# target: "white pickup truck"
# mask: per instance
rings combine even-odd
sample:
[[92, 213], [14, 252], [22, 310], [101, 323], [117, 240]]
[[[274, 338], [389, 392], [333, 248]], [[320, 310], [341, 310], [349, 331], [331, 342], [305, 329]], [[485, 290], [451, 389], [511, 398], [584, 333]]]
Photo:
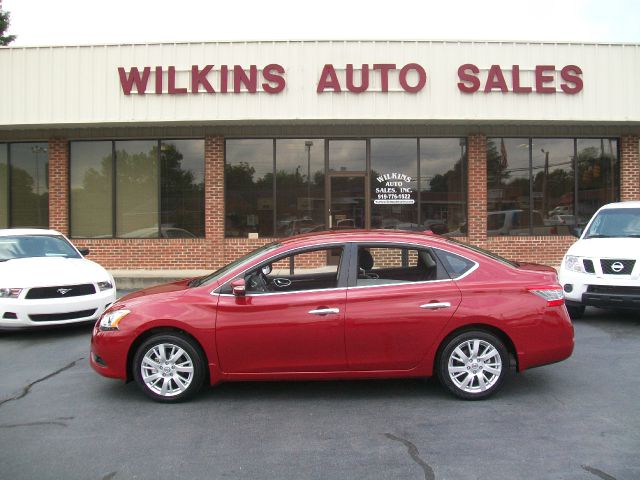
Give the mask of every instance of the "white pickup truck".
[[579, 232], [579, 240], [570, 247], [563, 259], [559, 274], [559, 280], [563, 287], [567, 308], [572, 318], [582, 317], [586, 306], [640, 310], [640, 201], [607, 204], [598, 210], [587, 225], [583, 232]]

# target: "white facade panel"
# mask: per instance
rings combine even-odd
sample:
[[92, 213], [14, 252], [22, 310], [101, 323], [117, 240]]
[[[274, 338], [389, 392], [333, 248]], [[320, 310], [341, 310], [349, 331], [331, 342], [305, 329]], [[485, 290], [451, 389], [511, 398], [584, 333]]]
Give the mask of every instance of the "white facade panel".
[[[640, 91], [633, 82], [640, 76], [640, 47], [636, 45], [463, 42], [319, 42], [253, 42], [14, 48], [0, 48], [0, 128], [100, 124], [208, 123], [242, 121], [372, 121], [449, 122], [470, 123], [478, 121], [522, 122], [550, 121], [559, 122], [640, 122]], [[220, 65], [264, 68], [267, 64], [280, 64], [284, 69], [285, 89], [278, 93], [219, 93]], [[361, 64], [395, 64], [398, 69], [409, 63], [418, 63], [427, 73], [427, 83], [418, 93], [408, 93], [401, 88], [397, 69], [389, 75], [389, 92], [383, 92], [379, 71], [371, 72], [369, 89], [363, 93], [346, 92], [345, 69], [347, 64], [356, 65], [355, 85], [360, 85]], [[555, 65], [555, 93], [482, 92], [491, 65], [501, 65], [508, 88], [512, 89], [512, 65], [519, 65], [521, 86], [535, 86], [535, 65]], [[151, 67], [146, 94], [124, 95], [117, 68]], [[458, 88], [458, 68], [466, 63], [479, 67], [480, 91], [465, 93]], [[211, 63], [216, 67], [207, 77], [217, 93], [191, 93], [191, 66], [203, 68]], [[582, 71], [583, 89], [570, 95], [560, 90], [562, 67], [576, 64]], [[325, 63], [334, 65], [344, 91], [318, 93], [316, 89]], [[187, 94], [170, 94], [168, 86], [170, 65], [176, 68], [176, 88], [187, 88]], [[155, 94], [155, 66], [163, 67], [163, 93]], [[417, 76], [414, 72], [407, 77], [410, 84], [415, 84]], [[230, 74], [229, 87], [233, 86]]]

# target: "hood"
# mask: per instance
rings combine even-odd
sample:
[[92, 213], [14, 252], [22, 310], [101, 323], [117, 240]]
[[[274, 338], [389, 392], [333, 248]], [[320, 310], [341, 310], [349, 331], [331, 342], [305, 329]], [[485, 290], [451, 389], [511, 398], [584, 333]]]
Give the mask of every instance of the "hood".
[[640, 238], [593, 238], [591, 239], [581, 239], [572, 245], [566, 254], [584, 257], [622, 259], [640, 259]]
[[35, 287], [57, 286], [99, 282], [111, 280], [111, 275], [101, 266], [89, 260], [82, 258], [42, 257], [34, 257], [8, 260], [0, 263], [0, 287], [22, 288]]
[[185, 279], [179, 281], [155, 286], [136, 291], [124, 296], [118, 300], [119, 303], [148, 296], [160, 294], [165, 294], [173, 292], [177, 292], [185, 290], [189, 288], [188, 284], [193, 279]]

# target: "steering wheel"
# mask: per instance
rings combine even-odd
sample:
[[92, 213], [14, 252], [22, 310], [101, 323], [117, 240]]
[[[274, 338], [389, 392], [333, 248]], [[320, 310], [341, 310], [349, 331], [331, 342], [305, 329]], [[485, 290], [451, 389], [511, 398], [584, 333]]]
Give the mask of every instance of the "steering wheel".
[[247, 286], [249, 287], [249, 291], [256, 292], [269, 292], [267, 281], [264, 274], [261, 270], [257, 270], [247, 278]]

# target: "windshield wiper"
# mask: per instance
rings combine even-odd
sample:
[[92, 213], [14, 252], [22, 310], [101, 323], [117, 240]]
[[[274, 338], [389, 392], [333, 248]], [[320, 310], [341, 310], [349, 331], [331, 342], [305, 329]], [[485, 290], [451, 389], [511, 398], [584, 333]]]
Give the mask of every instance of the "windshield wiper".
[[585, 239], [596, 238], [609, 238], [613, 237], [611, 235], [599, 234], [593, 234], [585, 237]]

